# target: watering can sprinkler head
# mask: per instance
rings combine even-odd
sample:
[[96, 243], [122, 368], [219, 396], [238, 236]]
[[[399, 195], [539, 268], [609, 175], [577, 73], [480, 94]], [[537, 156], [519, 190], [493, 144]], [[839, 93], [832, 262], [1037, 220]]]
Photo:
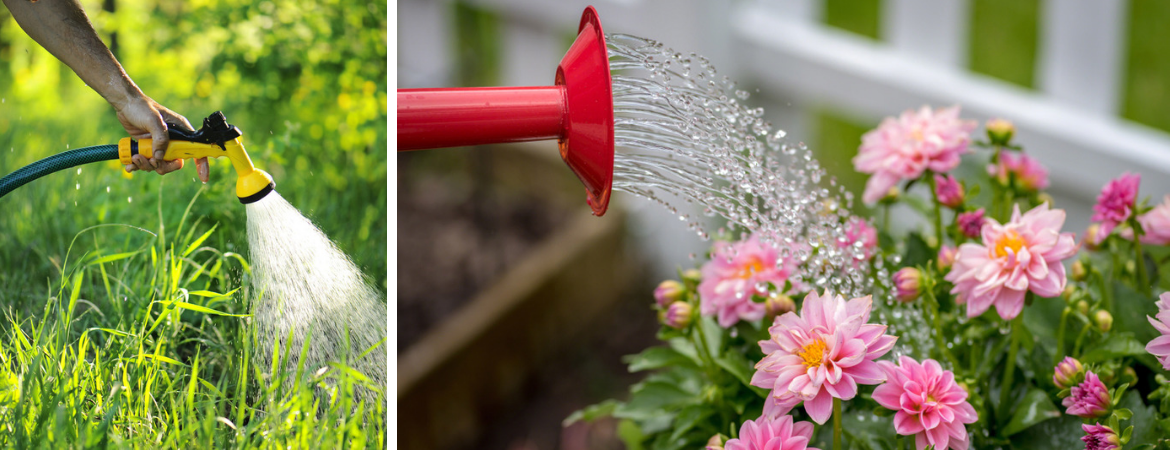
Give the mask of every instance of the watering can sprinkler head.
[[[170, 141], [163, 159], [169, 161], [177, 159], [211, 157], [228, 157], [237, 174], [236, 192], [240, 202], [246, 204], [256, 202], [274, 190], [275, 183], [268, 173], [255, 167], [240, 141], [242, 133], [236, 126], [228, 124], [222, 112], [217, 111], [204, 119], [202, 127], [197, 131], [186, 131], [173, 124], [168, 123], [168, 132]], [[123, 138], [118, 143], [119, 159], [123, 165], [131, 164], [131, 157], [139, 153], [140, 147], [148, 152], [152, 147], [152, 139], [143, 139], [136, 141], [130, 138]]]
[[561, 157], [585, 186], [588, 203], [595, 215], [602, 216], [607, 210], [613, 179], [614, 157], [614, 114], [611, 76], [604, 34], [595, 9], [589, 5], [582, 14], [578, 36], [557, 67], [554, 87], [534, 87], [426, 89], [399, 89], [397, 98], [398, 134], [399, 151], [483, 144], [557, 139]]

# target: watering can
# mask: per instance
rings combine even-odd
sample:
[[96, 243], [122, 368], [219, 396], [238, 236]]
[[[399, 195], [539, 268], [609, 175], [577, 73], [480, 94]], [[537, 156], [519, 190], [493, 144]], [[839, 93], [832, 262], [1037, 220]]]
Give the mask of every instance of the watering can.
[[397, 90], [398, 152], [404, 151], [472, 145], [557, 139], [561, 157], [584, 185], [588, 203], [594, 215], [601, 216], [607, 211], [613, 178], [614, 154], [614, 113], [611, 78], [605, 38], [595, 9], [590, 5], [583, 13], [576, 39], [557, 67], [554, 86], [405, 89]]

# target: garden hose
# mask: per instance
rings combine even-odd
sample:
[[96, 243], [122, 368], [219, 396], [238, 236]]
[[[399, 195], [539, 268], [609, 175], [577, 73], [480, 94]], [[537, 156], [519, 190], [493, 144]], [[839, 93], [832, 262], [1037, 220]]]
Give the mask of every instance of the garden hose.
[[0, 198], [12, 191], [34, 180], [54, 172], [64, 170], [81, 165], [96, 162], [119, 159], [119, 152], [118, 145], [100, 145], [71, 150], [50, 156], [23, 167], [0, 179]]
[[[268, 173], [255, 167], [240, 141], [241, 132], [236, 126], [228, 124], [222, 112], [217, 111], [204, 119], [203, 126], [199, 131], [187, 131], [173, 124], [168, 124], [169, 143], [163, 159], [167, 161], [179, 159], [211, 157], [228, 157], [237, 173], [236, 194], [241, 203], [252, 203], [259, 200], [274, 190], [274, 182]], [[123, 137], [117, 145], [101, 145], [71, 150], [45, 158], [22, 168], [0, 179], [0, 198], [15, 189], [45, 175], [84, 164], [109, 160], [119, 160], [122, 165], [131, 164], [131, 157], [139, 153], [139, 147], [147, 149], [153, 148], [151, 139], [135, 140]]]

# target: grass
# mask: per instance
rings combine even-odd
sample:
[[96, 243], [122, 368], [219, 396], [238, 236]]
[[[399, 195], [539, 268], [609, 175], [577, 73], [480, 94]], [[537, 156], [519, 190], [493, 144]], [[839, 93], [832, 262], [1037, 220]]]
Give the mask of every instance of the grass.
[[[159, 227], [150, 230], [128, 225], [106, 224], [84, 229], [72, 239], [58, 276], [31, 303], [9, 305], [0, 346], [0, 445], [10, 448], [294, 448], [385, 448], [384, 402], [370, 404], [359, 401], [358, 389], [383, 390], [343, 364], [346, 355], [339, 355], [339, 363], [307, 375], [303, 367], [285, 367], [291, 353], [308, 349], [280, 348], [278, 343], [255, 342], [249, 329], [248, 261], [238, 254], [206, 245], [220, 229], [187, 216], [199, 195], [193, 197], [179, 220], [159, 212]], [[273, 351], [273, 367], [256, 367], [249, 361], [255, 347]], [[37, 315], [21, 313], [41, 305]], [[174, 233], [167, 233], [169, 221], [174, 224]], [[358, 351], [385, 351], [380, 347]], [[294, 372], [293, 376], [266, 376]]]

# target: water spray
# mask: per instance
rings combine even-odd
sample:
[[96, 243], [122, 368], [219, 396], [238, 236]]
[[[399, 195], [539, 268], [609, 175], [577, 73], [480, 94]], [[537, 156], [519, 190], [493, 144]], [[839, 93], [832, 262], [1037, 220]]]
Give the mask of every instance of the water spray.
[[605, 37], [595, 9], [589, 5], [582, 14], [578, 36], [557, 67], [554, 86], [411, 89], [399, 89], [397, 93], [398, 151], [404, 151], [459, 146], [557, 139], [561, 157], [585, 186], [588, 203], [596, 216], [606, 213], [613, 182], [614, 156], [614, 106], [611, 76]]

